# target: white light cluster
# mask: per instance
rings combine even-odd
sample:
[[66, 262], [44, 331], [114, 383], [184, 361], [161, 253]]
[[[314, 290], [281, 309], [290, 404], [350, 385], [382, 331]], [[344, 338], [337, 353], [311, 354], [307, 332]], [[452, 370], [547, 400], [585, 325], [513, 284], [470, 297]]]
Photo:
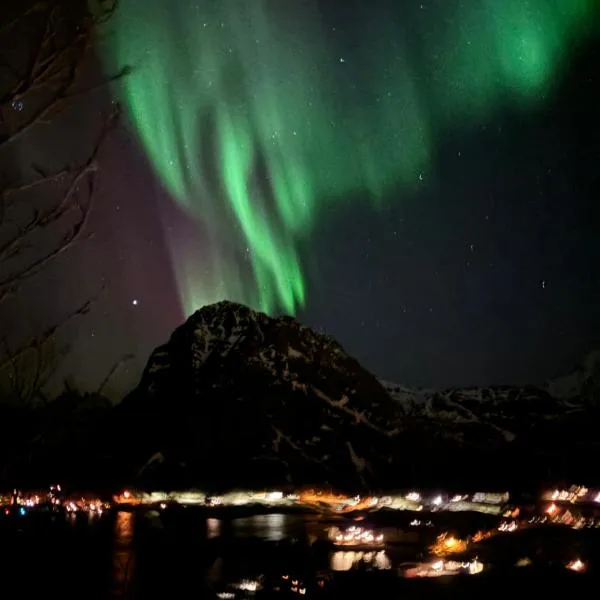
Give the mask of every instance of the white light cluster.
[[504, 522], [499, 525], [498, 530], [502, 532], [515, 532], [518, 527], [517, 522], [515, 521], [511, 521], [509, 522]]
[[[554, 502], [565, 502], [574, 503], [584, 501], [589, 493], [589, 489], [584, 486], [572, 486], [567, 489], [553, 489], [555, 490], [545, 492], [541, 497], [545, 500], [550, 500]], [[600, 497], [600, 493], [595, 497], [595, 501], [598, 502]]]
[[338, 530], [334, 528], [332, 531], [334, 544], [338, 546], [352, 546], [375, 545], [383, 543], [384, 538], [383, 535], [375, 535], [373, 531], [368, 529], [364, 529], [360, 527], [353, 526], [338, 534]]
[[471, 561], [462, 562], [456, 561], [447, 561], [440, 559], [430, 563], [421, 563], [404, 570], [404, 576], [410, 578], [428, 578], [445, 576], [450, 575], [456, 575], [460, 573], [466, 573], [470, 575], [475, 575], [481, 573], [485, 566], [477, 558]]

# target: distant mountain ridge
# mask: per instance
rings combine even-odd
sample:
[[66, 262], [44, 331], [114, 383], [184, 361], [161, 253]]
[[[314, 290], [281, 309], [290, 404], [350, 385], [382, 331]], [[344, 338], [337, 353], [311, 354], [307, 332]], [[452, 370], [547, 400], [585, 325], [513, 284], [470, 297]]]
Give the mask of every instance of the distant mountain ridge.
[[[502, 386], [450, 388], [440, 390], [408, 388], [389, 382], [381, 381], [382, 385], [396, 402], [404, 415], [429, 419], [437, 426], [448, 426], [450, 431], [458, 424], [476, 424], [488, 429], [491, 438], [499, 436], [507, 442], [513, 442], [521, 435], [530, 431], [531, 427], [539, 424], [530, 420], [550, 421], [580, 414], [583, 418], [586, 412], [598, 405], [600, 386], [600, 351], [594, 351], [589, 354], [580, 366], [568, 375], [552, 380], [541, 386]], [[464, 436], [462, 429], [457, 435]]]

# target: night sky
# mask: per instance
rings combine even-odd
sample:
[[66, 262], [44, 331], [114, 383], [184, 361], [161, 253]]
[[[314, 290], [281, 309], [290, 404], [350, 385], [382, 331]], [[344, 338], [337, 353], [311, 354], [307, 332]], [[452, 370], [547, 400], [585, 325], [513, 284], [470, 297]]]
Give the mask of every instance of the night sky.
[[[96, 235], [26, 285], [22, 302], [11, 310], [35, 329], [106, 286], [89, 315], [72, 323], [64, 334], [74, 350], [61, 370], [85, 389], [94, 389], [121, 355], [136, 355], [116, 375], [110, 390], [115, 397], [135, 384], [150, 352], [195, 308], [226, 297], [275, 313], [292, 313], [307, 324], [335, 336], [350, 353], [381, 378], [409, 385], [435, 386], [535, 382], [569, 371], [589, 350], [600, 345], [600, 211], [597, 200], [600, 180], [600, 46], [597, 4], [583, 0], [485, 0], [256, 1], [121, 0], [121, 9], [99, 51], [107, 71], [127, 62], [137, 69], [101, 98], [77, 109], [73, 122], [64, 124], [60, 142], [76, 147], [112, 99], [123, 103], [126, 119], [103, 147], [99, 188], [90, 228]], [[32, 146], [21, 146], [18, 160], [29, 161]]]

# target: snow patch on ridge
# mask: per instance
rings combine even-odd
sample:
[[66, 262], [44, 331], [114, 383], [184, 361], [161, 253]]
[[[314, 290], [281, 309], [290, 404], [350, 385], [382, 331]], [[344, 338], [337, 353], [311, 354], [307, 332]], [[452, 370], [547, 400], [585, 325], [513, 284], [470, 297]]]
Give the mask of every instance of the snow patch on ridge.
[[365, 469], [367, 464], [365, 459], [360, 458], [355, 452], [351, 443], [347, 440], [346, 444], [352, 461], [356, 468], [359, 473], [362, 473]]
[[295, 349], [291, 346], [288, 346], [288, 350], [287, 353], [288, 357], [293, 358], [301, 358], [305, 360], [306, 361], [308, 361], [308, 358], [301, 352]]

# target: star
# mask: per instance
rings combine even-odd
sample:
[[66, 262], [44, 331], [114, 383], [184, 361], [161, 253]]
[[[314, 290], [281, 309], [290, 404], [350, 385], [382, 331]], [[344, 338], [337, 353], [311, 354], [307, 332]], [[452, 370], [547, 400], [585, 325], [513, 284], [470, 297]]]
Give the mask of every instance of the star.
[[132, 301], [132, 305], [135, 306], [139, 305], [138, 304], [138, 300], [137, 299], [133, 299]]

